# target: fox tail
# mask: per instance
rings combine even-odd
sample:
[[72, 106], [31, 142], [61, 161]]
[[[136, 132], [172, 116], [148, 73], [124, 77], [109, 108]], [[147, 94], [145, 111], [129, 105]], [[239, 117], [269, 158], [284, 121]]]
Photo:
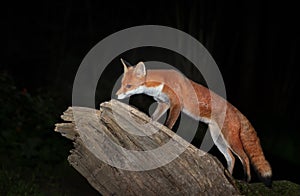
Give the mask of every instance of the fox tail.
[[241, 122], [241, 129], [240, 136], [244, 149], [252, 164], [256, 172], [260, 179], [266, 186], [271, 187], [272, 185], [272, 170], [270, 165], [268, 161], [266, 160], [260, 144], [260, 141], [258, 137], [256, 132], [251, 124], [248, 120], [242, 113], [238, 112]]

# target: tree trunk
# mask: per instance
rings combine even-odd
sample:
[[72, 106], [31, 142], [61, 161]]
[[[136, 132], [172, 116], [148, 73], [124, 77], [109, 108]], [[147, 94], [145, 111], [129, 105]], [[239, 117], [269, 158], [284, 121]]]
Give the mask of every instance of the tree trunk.
[[57, 124], [55, 131], [59, 132], [64, 136], [74, 141], [75, 149], [71, 150], [71, 154], [67, 159], [73, 167], [83, 175], [94, 188], [103, 195], [197, 195], [234, 195], [239, 194], [232, 178], [216, 158], [198, 149], [159, 123], [153, 121], [145, 114], [125, 104], [112, 99], [110, 102], [101, 103], [100, 110], [80, 107], [71, 107], [62, 115], [62, 119], [70, 122]]

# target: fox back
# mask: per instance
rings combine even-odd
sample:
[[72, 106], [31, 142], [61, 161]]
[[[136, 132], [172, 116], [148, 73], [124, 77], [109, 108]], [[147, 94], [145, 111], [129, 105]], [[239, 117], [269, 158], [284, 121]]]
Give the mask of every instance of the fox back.
[[[250, 161], [254, 167], [256, 172], [260, 178], [267, 186], [271, 186], [271, 181], [272, 171], [270, 166], [263, 153], [259, 139], [253, 127], [246, 117], [236, 108], [221, 97], [205, 87], [190, 80], [180, 73], [174, 70], [147, 70], [143, 62], [139, 62], [136, 66], [127, 67], [124, 61], [121, 59], [124, 69], [124, 74], [122, 80], [121, 88], [117, 91], [118, 99], [123, 99], [132, 95], [139, 94], [146, 94], [153, 97], [158, 103], [157, 108], [151, 116], [153, 120], [157, 120], [169, 109], [169, 114], [166, 122], [166, 126], [172, 129], [181, 111], [195, 119], [207, 123], [213, 140], [217, 147], [224, 156], [227, 162], [227, 169], [232, 174], [235, 162], [234, 153], [243, 164], [247, 181], [251, 180], [250, 167]], [[225, 107], [226, 110], [224, 122], [220, 119]], [[212, 102], [214, 102], [216, 113], [212, 113]]]

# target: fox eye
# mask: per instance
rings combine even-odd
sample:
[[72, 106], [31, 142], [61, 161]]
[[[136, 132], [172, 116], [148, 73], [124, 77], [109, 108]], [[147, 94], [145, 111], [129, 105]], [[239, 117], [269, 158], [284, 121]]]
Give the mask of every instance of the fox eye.
[[126, 88], [129, 88], [133, 85], [128, 84], [127, 83]]

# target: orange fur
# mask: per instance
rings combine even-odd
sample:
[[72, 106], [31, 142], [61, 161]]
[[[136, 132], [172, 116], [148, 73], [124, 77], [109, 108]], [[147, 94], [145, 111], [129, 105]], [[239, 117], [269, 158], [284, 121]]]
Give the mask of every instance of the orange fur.
[[[244, 167], [248, 182], [251, 178], [250, 171], [250, 162], [266, 185], [270, 186], [272, 173], [270, 165], [264, 156], [259, 139], [253, 127], [244, 115], [237, 109], [221, 97], [205, 87], [190, 80], [178, 72], [173, 70], [146, 70], [143, 63], [140, 62], [137, 66], [127, 68], [124, 63], [124, 74], [121, 87], [116, 94], [120, 96], [120, 98], [127, 97], [133, 94], [142, 93], [148, 94], [156, 99], [159, 105], [155, 114], [155, 119], [159, 118], [168, 109], [170, 109], [169, 115], [165, 124], [171, 129], [175, 123], [181, 111], [198, 120], [210, 120], [207, 123], [215, 122], [221, 129], [221, 133], [225, 141], [219, 144], [215, 142], [220, 151], [223, 153], [228, 162], [228, 170], [232, 173], [235, 161], [232, 152], [238, 156]], [[220, 114], [225, 106], [227, 107], [226, 114], [223, 124]], [[212, 101], [214, 102], [214, 106], [217, 111], [217, 113], [211, 111]], [[228, 145], [224, 150], [224, 144]], [[164, 87], [160, 88], [161, 84]]]

